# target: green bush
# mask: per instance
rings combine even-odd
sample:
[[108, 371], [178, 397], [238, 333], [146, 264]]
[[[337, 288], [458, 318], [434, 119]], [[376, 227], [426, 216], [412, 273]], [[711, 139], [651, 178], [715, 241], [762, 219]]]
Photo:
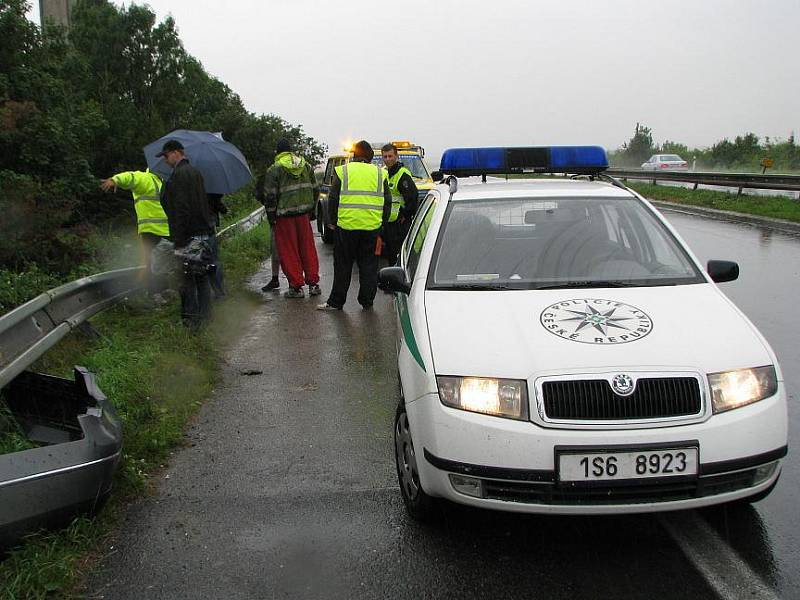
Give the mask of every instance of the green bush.
[[58, 284], [58, 279], [51, 274], [41, 271], [34, 265], [25, 271], [19, 272], [0, 269], [0, 314], [5, 313]]

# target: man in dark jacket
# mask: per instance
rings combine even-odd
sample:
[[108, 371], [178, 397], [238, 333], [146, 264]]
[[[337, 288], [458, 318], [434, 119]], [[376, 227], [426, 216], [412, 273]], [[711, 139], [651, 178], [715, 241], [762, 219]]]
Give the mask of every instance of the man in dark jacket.
[[392, 211], [388, 222], [385, 227], [385, 243], [383, 257], [389, 261], [389, 265], [396, 265], [401, 246], [407, 234], [417, 209], [418, 199], [418, 191], [410, 171], [400, 162], [397, 148], [392, 144], [387, 144], [382, 147], [382, 160], [387, 169], [388, 181], [392, 196]]
[[[163, 156], [167, 164], [173, 168], [173, 173], [162, 189], [161, 203], [167, 216], [172, 240], [178, 253], [184, 252], [191, 242], [200, 242], [206, 245], [214, 234], [214, 220], [205, 190], [201, 173], [189, 163], [185, 156], [182, 144], [176, 140], [167, 140], [158, 156]], [[195, 328], [208, 318], [210, 309], [210, 283], [208, 273], [199, 268], [185, 268], [180, 290], [181, 298], [181, 316], [185, 325]]]

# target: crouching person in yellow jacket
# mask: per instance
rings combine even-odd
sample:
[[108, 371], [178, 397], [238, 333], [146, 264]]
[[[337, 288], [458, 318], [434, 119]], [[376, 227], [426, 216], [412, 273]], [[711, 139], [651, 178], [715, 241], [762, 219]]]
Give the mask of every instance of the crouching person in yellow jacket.
[[151, 272], [151, 265], [152, 249], [163, 239], [168, 239], [170, 234], [167, 218], [160, 201], [160, 194], [163, 183], [159, 176], [149, 170], [143, 171], [132, 171], [119, 173], [107, 179], [103, 179], [100, 186], [103, 191], [114, 190], [118, 187], [132, 193], [137, 219], [137, 227], [141, 243], [142, 261], [146, 266], [146, 278], [148, 293], [152, 295], [159, 291], [157, 282]]

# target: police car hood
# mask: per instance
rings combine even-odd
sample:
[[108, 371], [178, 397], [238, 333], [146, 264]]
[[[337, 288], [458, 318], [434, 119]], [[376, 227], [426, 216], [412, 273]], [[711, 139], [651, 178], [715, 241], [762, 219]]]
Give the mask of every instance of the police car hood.
[[773, 360], [766, 344], [750, 322], [713, 284], [615, 289], [468, 291], [428, 290], [425, 296], [425, 308], [435, 373], [439, 375], [464, 375], [513, 378], [528, 378], [535, 375], [597, 371], [612, 369], [694, 370], [705, 373], [771, 364]]

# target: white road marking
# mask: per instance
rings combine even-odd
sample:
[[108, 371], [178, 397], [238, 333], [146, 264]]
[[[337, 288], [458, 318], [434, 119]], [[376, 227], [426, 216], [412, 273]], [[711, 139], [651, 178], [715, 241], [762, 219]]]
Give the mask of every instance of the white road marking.
[[779, 596], [747, 564], [716, 532], [707, 522], [694, 511], [684, 511], [661, 515], [659, 521], [688, 558], [720, 597], [726, 600], [779, 600]]

